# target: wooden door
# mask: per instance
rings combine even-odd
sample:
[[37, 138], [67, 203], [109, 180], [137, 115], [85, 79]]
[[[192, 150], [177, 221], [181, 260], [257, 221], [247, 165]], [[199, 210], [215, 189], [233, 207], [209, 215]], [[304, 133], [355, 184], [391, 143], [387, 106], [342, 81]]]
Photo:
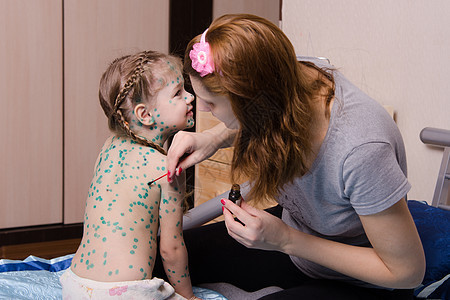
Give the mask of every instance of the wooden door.
[[64, 173], [65, 177], [64, 192], [64, 223], [75, 223], [83, 221], [84, 208], [89, 186], [93, 173], [94, 164], [100, 149], [109, 134], [106, 118], [100, 106], [98, 98], [98, 87], [101, 76], [113, 58], [143, 50], [156, 50], [164, 52], [168, 52], [169, 1], [151, 0], [64, 0], [64, 54], [65, 70], [64, 74], [65, 100], [65, 164]]
[[62, 146], [62, 113], [63, 109], [62, 88], [62, 1], [48, 0], [1, 0], [0, 5], [0, 94], [0, 141], [0, 228], [19, 227], [62, 222]]

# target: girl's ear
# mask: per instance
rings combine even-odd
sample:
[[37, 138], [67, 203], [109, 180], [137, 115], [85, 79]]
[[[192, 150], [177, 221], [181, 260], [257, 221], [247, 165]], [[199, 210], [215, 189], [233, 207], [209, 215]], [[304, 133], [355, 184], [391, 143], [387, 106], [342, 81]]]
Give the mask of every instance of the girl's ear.
[[145, 104], [139, 104], [135, 106], [134, 111], [136, 118], [144, 125], [150, 126], [154, 124], [155, 122], [155, 120], [151, 113]]

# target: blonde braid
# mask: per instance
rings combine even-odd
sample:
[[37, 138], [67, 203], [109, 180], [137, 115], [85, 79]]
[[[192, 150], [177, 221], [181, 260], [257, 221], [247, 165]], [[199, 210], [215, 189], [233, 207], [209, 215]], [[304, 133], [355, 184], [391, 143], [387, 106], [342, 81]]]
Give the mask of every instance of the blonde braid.
[[155, 149], [164, 155], [167, 155], [167, 152], [160, 146], [154, 143], [143, 137], [137, 135], [130, 129], [129, 124], [124, 118], [122, 113], [119, 108], [116, 114], [117, 117], [116, 117], [119, 122], [119, 123], [126, 133], [129, 136], [135, 141], [145, 146], [150, 147]]
[[122, 90], [118, 94], [115, 100], [113, 117], [117, 120], [118, 124], [124, 129], [125, 133], [129, 136], [135, 141], [146, 146], [150, 147], [155, 149], [164, 155], [167, 155], [167, 152], [160, 146], [154, 143], [143, 137], [137, 135], [130, 129], [129, 124], [125, 119], [120, 108], [127, 96], [131, 90], [141, 78], [142, 74], [145, 72], [144, 65], [150, 61], [147, 58], [147, 52], [145, 52], [138, 58], [139, 62], [133, 74], [126, 82]]

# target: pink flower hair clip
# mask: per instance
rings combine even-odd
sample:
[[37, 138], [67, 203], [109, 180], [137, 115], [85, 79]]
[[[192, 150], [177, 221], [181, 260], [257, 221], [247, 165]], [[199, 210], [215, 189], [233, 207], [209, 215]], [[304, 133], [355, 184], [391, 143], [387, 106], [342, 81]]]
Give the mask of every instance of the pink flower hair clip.
[[201, 37], [200, 42], [193, 45], [193, 49], [190, 51], [189, 56], [192, 62], [192, 67], [199, 73], [201, 77], [203, 77], [214, 72], [214, 64], [213, 62], [209, 43], [205, 41], [205, 37], [208, 30], [207, 28]]

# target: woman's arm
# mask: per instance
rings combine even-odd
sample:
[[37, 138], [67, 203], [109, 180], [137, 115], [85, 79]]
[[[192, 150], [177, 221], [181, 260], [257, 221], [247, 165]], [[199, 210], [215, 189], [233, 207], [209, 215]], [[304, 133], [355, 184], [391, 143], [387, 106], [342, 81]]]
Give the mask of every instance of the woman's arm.
[[[223, 123], [220, 123], [212, 128], [199, 133], [183, 131], [178, 132], [174, 137], [167, 156], [168, 162], [167, 166], [169, 174], [168, 178], [172, 179], [175, 174], [176, 167], [184, 170], [212, 156], [218, 149], [222, 148], [231, 147], [237, 132], [237, 130], [226, 128]], [[184, 154], [188, 154], [181, 162], [180, 159]]]
[[[402, 199], [389, 208], [377, 214], [366, 216], [359, 216], [373, 248], [357, 247], [328, 240], [307, 234], [288, 226], [281, 220], [265, 212], [254, 208], [244, 203], [239, 207], [227, 200], [224, 211], [225, 219], [229, 234], [239, 242], [247, 247], [281, 251], [287, 254], [304, 258], [351, 277], [377, 285], [392, 288], [413, 288], [419, 285], [423, 278], [425, 270], [425, 259], [423, 249], [414, 223], [407, 207], [406, 201]], [[244, 226], [233, 219], [232, 213], [246, 225]]]

